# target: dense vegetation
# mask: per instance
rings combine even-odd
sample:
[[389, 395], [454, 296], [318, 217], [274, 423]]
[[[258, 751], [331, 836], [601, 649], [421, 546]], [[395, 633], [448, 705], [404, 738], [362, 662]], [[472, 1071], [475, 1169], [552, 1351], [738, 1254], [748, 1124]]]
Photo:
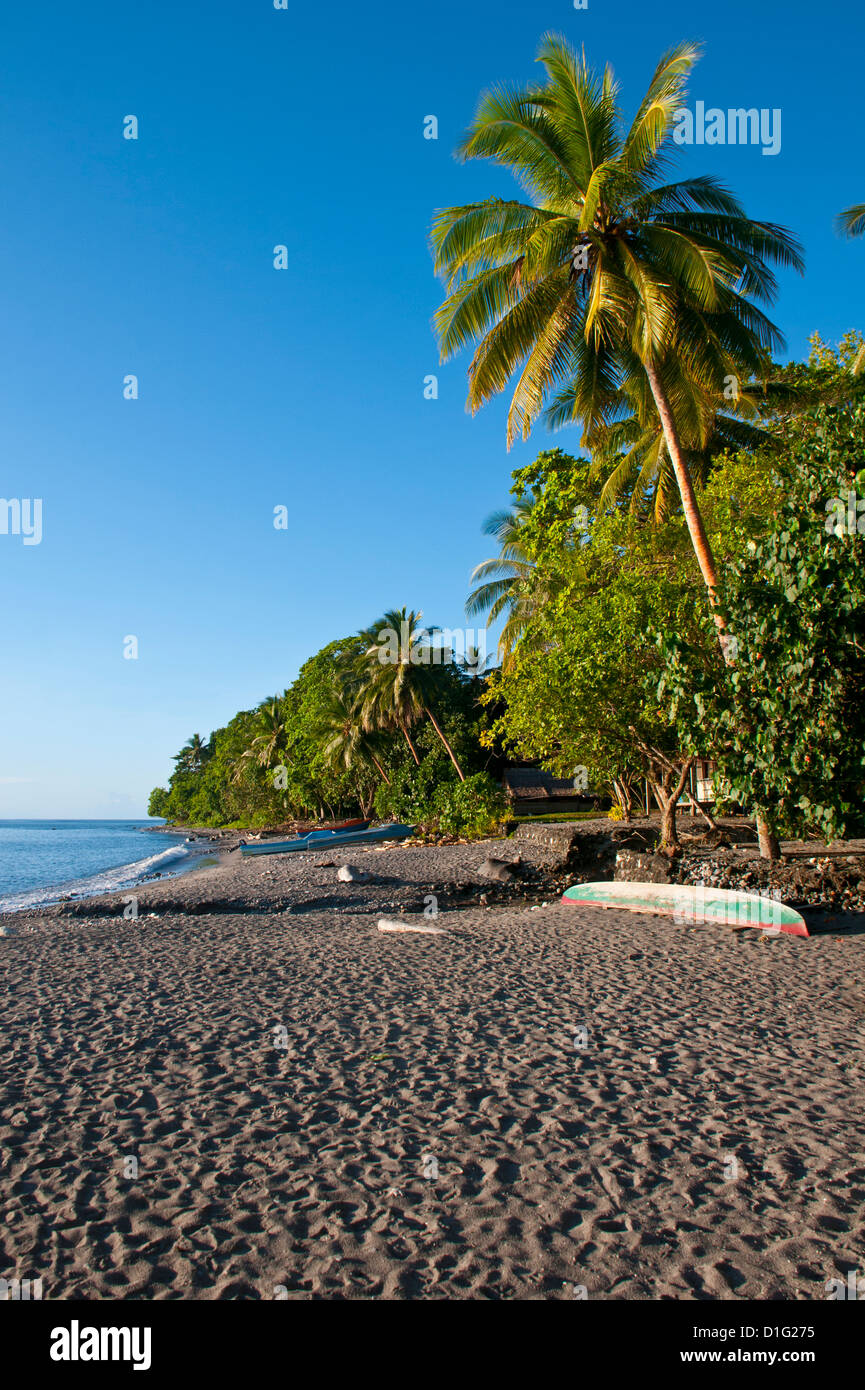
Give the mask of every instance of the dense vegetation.
[[[305, 664], [293, 686], [181, 751], [168, 788], [153, 791], [150, 813], [197, 824], [254, 824], [359, 810], [481, 834], [501, 817], [504, 805], [494, 777], [507, 757], [536, 762], [608, 794], [625, 817], [644, 778], [654, 790], [666, 843], [676, 843], [676, 808], [697, 755], [717, 763], [717, 807], [730, 799], [756, 817], [762, 852], [774, 856], [781, 833], [842, 834], [861, 824], [865, 769], [865, 719], [860, 691], [865, 635], [865, 342], [851, 331], [834, 350], [814, 335], [809, 361], [780, 366], [772, 359], [784, 340], [765, 312], [777, 289], [772, 265], [803, 270], [800, 247], [785, 228], [749, 218], [733, 194], [709, 176], [667, 183], [671, 124], [698, 52], [684, 44], [662, 57], [631, 126], [623, 126], [614, 76], [596, 73], [559, 38], [542, 46], [543, 84], [486, 93], [460, 151], [465, 159], [488, 159], [514, 175], [526, 199], [491, 198], [436, 213], [432, 237], [434, 259], [447, 291], [435, 321], [444, 358], [473, 344], [468, 403], [474, 411], [514, 382], [507, 437], [528, 436], [536, 421], [580, 427], [580, 457], [552, 448], [512, 475], [512, 507], [492, 514], [483, 529], [501, 548], [475, 569], [466, 612], [503, 623], [497, 669], [454, 661], [406, 608], [386, 614], [360, 634], [330, 644]], [[838, 230], [853, 236], [865, 233], [864, 204], [843, 211]]]
[[616, 508], [592, 511], [585, 531], [567, 524], [590, 494], [592, 466], [553, 450], [513, 477], [518, 505], [531, 485], [536, 500], [519, 529], [525, 568], [514, 602], [509, 648], [482, 697], [494, 716], [481, 739], [519, 759], [536, 760], [565, 776], [585, 766], [591, 788], [606, 788], [627, 815], [645, 777], [663, 814], [664, 839], [676, 843], [675, 808], [694, 756], [716, 760], [719, 798], [767, 819], [778, 834], [818, 832], [828, 837], [861, 826], [865, 773], [865, 709], [860, 695], [865, 636], [865, 516], [851, 524], [856, 473], [865, 461], [865, 405], [824, 405], [783, 421], [783, 443], [720, 456], [698, 497], [719, 570], [718, 602], [722, 607], [733, 660], [722, 654], [681, 515], [656, 525], [635, 521], [627, 498]]
[[[157, 788], [151, 795], [149, 813], [187, 824], [207, 826], [277, 824], [295, 818], [331, 819], [350, 813], [436, 823], [446, 830], [485, 830], [502, 818], [505, 803], [487, 768], [492, 760], [481, 744], [483, 676], [449, 659], [433, 634], [420, 626], [419, 615], [402, 610], [386, 615], [361, 634], [331, 643], [305, 663], [294, 683], [280, 695], [269, 697], [253, 710], [242, 711], [205, 743], [196, 734], [179, 754], [167, 789]], [[384, 637], [405, 638], [391, 662]]]

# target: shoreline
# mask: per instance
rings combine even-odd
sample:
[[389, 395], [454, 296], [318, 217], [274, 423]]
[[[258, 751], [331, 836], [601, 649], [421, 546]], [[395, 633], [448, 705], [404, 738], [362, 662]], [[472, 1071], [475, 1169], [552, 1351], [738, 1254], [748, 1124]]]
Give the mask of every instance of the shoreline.
[[[666, 872], [670, 882], [701, 883], [777, 896], [809, 917], [855, 918], [865, 911], [865, 839], [829, 846], [807, 842], [783, 842], [781, 862], [771, 864], [756, 857], [748, 825], [737, 820], [719, 824], [721, 845], [705, 844], [700, 821], [681, 816], [683, 853], [671, 862], [655, 852], [652, 842], [657, 822], [640, 818], [627, 825], [601, 817], [594, 821], [524, 823], [509, 838], [431, 843], [413, 839], [398, 846], [322, 846], [297, 855], [242, 857], [238, 846], [253, 835], [249, 830], [210, 831], [160, 826], [146, 828], [157, 834], [187, 835], [181, 843], [190, 845], [190, 861], [116, 889], [64, 895], [42, 903], [0, 910], [0, 922], [123, 915], [123, 899], [134, 895], [142, 910], [199, 914], [210, 910], [261, 911], [305, 910], [306, 895], [318, 896], [320, 864], [335, 868], [355, 860], [373, 871], [373, 883], [360, 890], [366, 910], [375, 911], [380, 896], [382, 911], [421, 911], [425, 892], [443, 891], [448, 906], [524, 903], [530, 905], [555, 899], [573, 882], [620, 877], [656, 881]], [[391, 879], [388, 891], [377, 895], [374, 870], [382, 855], [398, 854], [411, 873], [405, 884]], [[522, 863], [506, 883], [488, 880], [474, 871], [488, 854], [506, 861], [521, 857]], [[283, 830], [259, 831], [263, 838], [283, 838]]]
[[[195, 837], [194, 845], [201, 843], [201, 849], [191, 847], [185, 851], [188, 857], [179, 859], [151, 872], [132, 874], [112, 888], [92, 885], [92, 880], [114, 875], [145, 861], [133, 860], [126, 864], [112, 864], [75, 879], [69, 879], [53, 884], [39, 884], [8, 894], [6, 906], [0, 899], [0, 922], [4, 917], [17, 918], [26, 913], [35, 913], [70, 902], [84, 902], [108, 895], [129, 894], [144, 885], [160, 881], [170, 881], [198, 871], [205, 859], [218, 852], [218, 843], [209, 841], [202, 837]], [[142, 833], [153, 831], [172, 834], [176, 842], [174, 849], [186, 848], [189, 842], [181, 830], [168, 831], [166, 827], [141, 827]], [[9, 904], [9, 899], [22, 898], [26, 899], [39, 894], [50, 895], [39, 901]]]

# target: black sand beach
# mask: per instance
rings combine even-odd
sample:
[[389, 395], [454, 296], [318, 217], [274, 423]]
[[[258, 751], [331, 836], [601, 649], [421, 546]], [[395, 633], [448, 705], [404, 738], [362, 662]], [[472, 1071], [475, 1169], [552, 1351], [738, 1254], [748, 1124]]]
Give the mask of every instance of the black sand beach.
[[[440, 912], [441, 937], [379, 933], [379, 911], [417, 910], [435, 883], [485, 883], [476, 871], [490, 846], [456, 845], [243, 861], [235, 850], [217, 868], [139, 890], [139, 918], [123, 919], [121, 896], [5, 919], [13, 934], [0, 942], [5, 1047], [0, 1064], [0, 1141], [4, 1213], [0, 1273], [42, 1279], [45, 1299], [507, 1298], [704, 1299], [825, 1299], [825, 1282], [862, 1261], [865, 1199], [865, 923], [860, 915], [828, 918], [808, 941], [558, 905], [472, 906]], [[346, 859], [374, 873], [371, 884], [338, 883], [336, 864]]]

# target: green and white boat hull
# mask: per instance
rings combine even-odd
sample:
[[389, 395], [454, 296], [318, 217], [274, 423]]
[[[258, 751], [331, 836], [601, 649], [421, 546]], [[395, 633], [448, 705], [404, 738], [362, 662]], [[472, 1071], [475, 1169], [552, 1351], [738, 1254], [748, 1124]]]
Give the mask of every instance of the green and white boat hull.
[[564, 893], [562, 901], [571, 905], [592, 906], [671, 916], [680, 924], [718, 923], [735, 928], [752, 927], [804, 937], [809, 935], [806, 923], [798, 912], [772, 897], [699, 885], [685, 885], [604, 881], [573, 885]]

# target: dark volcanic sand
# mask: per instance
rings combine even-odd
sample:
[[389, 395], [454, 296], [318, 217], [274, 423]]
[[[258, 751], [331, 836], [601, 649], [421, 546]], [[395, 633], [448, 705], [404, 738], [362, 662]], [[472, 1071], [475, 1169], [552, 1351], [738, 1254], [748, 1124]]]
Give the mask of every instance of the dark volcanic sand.
[[[221, 868], [139, 890], [141, 918], [123, 921], [121, 900], [11, 918], [16, 935], [0, 941], [4, 1044], [0, 1061], [0, 1142], [3, 1221], [0, 1277], [43, 1278], [44, 1298], [274, 1298], [283, 1288], [297, 1297], [572, 1297], [578, 1284], [593, 1298], [826, 1298], [825, 1281], [863, 1263], [865, 1188], [865, 922], [825, 919], [823, 934], [806, 941], [563, 906], [470, 908], [440, 914], [447, 936], [382, 935], [375, 905], [416, 905], [432, 884], [476, 877], [487, 845], [334, 854], [407, 886], [337, 884], [336, 870], [313, 867], [329, 855], [241, 862], [231, 853]], [[228, 901], [266, 910], [232, 911]], [[300, 910], [275, 912], [275, 900]]]

